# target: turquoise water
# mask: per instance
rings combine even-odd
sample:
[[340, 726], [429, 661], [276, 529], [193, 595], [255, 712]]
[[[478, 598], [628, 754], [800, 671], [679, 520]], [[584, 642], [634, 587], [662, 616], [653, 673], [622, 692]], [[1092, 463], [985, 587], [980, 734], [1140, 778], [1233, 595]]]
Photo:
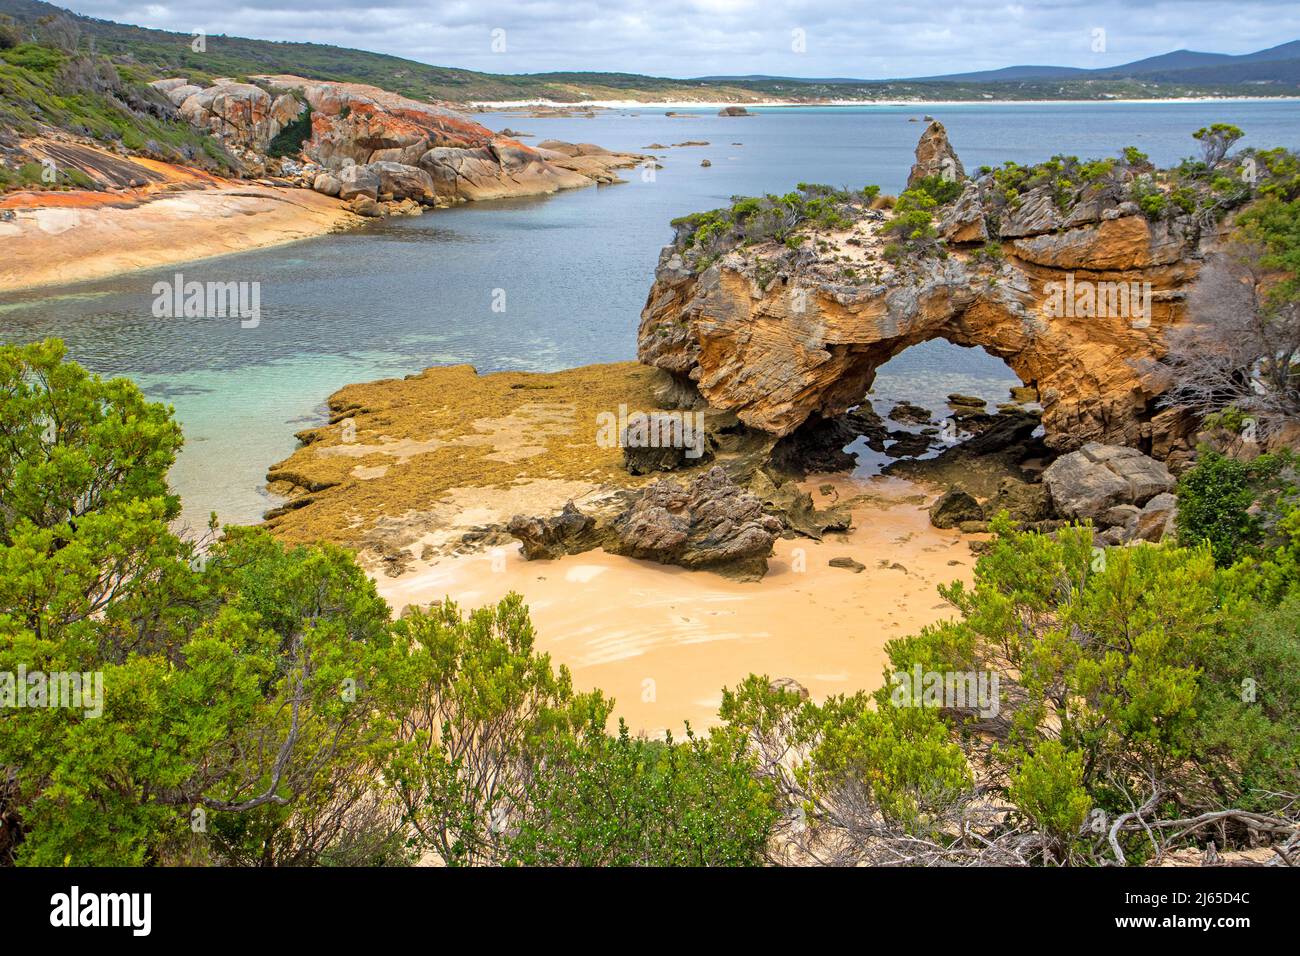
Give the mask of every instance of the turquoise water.
[[[1102, 157], [1131, 143], [1165, 164], [1194, 152], [1190, 132], [1213, 121], [1235, 122], [1249, 133], [1243, 145], [1300, 147], [1300, 104], [1290, 103], [989, 105], [765, 110], [751, 118], [718, 118], [712, 110], [670, 119], [660, 110], [616, 111], [592, 119], [480, 114], [481, 123], [536, 134], [525, 143], [554, 138], [642, 152], [648, 144], [706, 140], [711, 145], [664, 150], [663, 168], [647, 183], [636, 169], [624, 171], [625, 184], [579, 190], [544, 198], [473, 204], [414, 218], [377, 223], [350, 233], [66, 288], [0, 297], [0, 338], [11, 343], [55, 335], [66, 339], [73, 357], [100, 373], [131, 375], [150, 396], [174, 404], [187, 441], [172, 478], [195, 525], [215, 509], [223, 522], [255, 521], [271, 502], [261, 487], [267, 466], [293, 451], [293, 432], [320, 421], [327, 395], [346, 383], [411, 373], [434, 363], [469, 362], [483, 372], [504, 369], [546, 370], [634, 358], [636, 328], [661, 246], [671, 238], [671, 218], [726, 203], [732, 195], [787, 190], [800, 181], [901, 190], [909, 168], [925, 112], [942, 120], [968, 169], [1009, 159], [1033, 163], [1059, 152]], [[885, 404], [900, 397], [937, 407], [949, 391], [964, 391], [1001, 401], [1015, 379], [1003, 364], [981, 352], [935, 342], [909, 349], [882, 370], [875, 391]], [[237, 319], [154, 318], [152, 285], [178, 272], [188, 281], [255, 281], [261, 284], [261, 321], [257, 328], [243, 329]]]

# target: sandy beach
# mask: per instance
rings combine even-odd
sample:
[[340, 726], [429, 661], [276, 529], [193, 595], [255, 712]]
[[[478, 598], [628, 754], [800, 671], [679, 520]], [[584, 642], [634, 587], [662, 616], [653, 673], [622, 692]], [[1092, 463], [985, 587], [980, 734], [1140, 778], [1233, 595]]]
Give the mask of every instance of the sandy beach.
[[[377, 577], [379, 591], [398, 613], [407, 604], [425, 604], [448, 597], [467, 609], [495, 602], [513, 589], [526, 598], [537, 634], [537, 647], [571, 669], [576, 688], [600, 688], [616, 700], [615, 712], [635, 732], [680, 734], [685, 720], [698, 729], [716, 724], [721, 691], [753, 673], [794, 678], [818, 698], [882, 686], [886, 643], [954, 614], [935, 589], [938, 584], [971, 578], [974, 560], [963, 534], [932, 528], [927, 518], [924, 489], [899, 480], [839, 478], [811, 478], [804, 486], [812, 491], [830, 482], [839, 498], [868, 494], [872, 500], [854, 511], [854, 530], [818, 542], [804, 538], [778, 539], [768, 573], [759, 583], [738, 583], [709, 572], [696, 572], [594, 552], [548, 561], [525, 562], [514, 544], [478, 554], [423, 560], [398, 578]], [[866, 567], [860, 573], [827, 565], [835, 557], [852, 557]]]
[[0, 209], [11, 211], [14, 217], [0, 222], [0, 293], [47, 285], [73, 283], [290, 242], [335, 231], [362, 222], [335, 199], [307, 190], [218, 181], [182, 190], [133, 195], [83, 192], [22, 193], [4, 197]]

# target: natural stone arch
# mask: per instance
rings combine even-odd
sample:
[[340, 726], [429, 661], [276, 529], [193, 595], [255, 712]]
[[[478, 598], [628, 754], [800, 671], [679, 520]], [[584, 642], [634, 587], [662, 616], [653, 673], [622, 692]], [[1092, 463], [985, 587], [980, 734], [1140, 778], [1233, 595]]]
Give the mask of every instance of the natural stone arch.
[[[1064, 215], [1031, 195], [1015, 219], [999, 225], [1004, 259], [993, 266], [976, 254], [973, 243], [954, 242], [950, 255], [919, 258], [869, 284], [844, 284], [774, 247], [770, 259], [752, 249], [729, 252], [698, 273], [675, 244], [664, 249], [641, 321], [639, 359], [673, 374], [679, 396], [695, 389], [713, 407], [734, 411], [744, 424], [784, 437], [813, 416], [830, 419], [861, 403], [879, 367], [907, 347], [935, 338], [982, 348], [1003, 360], [1025, 383], [1039, 389], [1047, 445], [1064, 452], [1091, 441], [1137, 447], [1162, 457], [1187, 443], [1192, 427], [1178, 412], [1160, 412], [1156, 401], [1165, 387], [1151, 367], [1163, 353], [1165, 329], [1183, 319], [1186, 293], [1201, 263], [1200, 241], [1169, 225], [1150, 223], [1132, 203], [1080, 205]], [[1100, 315], [1054, 315], [1067, 287], [1077, 297], [1088, 291], [1113, 292], [1136, 289], [1149, 314], [1103, 309]], [[855, 245], [883, 244], [879, 222], [855, 223]], [[977, 197], [956, 204], [974, 216], [982, 234], [985, 216]], [[943, 225], [948, 233], [971, 235], [970, 221]], [[817, 239], [832, 245], [851, 237], [822, 234]]]

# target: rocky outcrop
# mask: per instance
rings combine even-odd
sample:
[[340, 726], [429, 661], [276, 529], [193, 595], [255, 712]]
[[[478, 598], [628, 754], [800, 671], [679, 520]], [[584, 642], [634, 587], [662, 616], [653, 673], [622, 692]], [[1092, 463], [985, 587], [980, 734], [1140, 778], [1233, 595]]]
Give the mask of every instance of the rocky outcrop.
[[257, 85], [220, 79], [207, 88], [202, 88], [182, 78], [168, 78], [150, 84], [165, 94], [188, 122], [211, 133], [234, 151], [245, 155], [262, 153], [285, 126], [299, 116], [303, 107], [296, 97], [286, 92], [273, 94]]
[[581, 512], [570, 500], [559, 515], [547, 517], [532, 517], [517, 515], [511, 518], [506, 527], [507, 532], [521, 542], [523, 556], [528, 560], [545, 559], [555, 559], [569, 553], [578, 553], [598, 547], [603, 543], [603, 535], [599, 532], [594, 518]]
[[[1140, 508], [1156, 497], [1172, 490], [1176, 481], [1165, 465], [1135, 449], [1127, 447], [1089, 443], [1077, 451], [1061, 456], [1044, 471], [1042, 478], [1057, 512], [1063, 517], [1074, 519], [1090, 519], [1109, 525], [1127, 525], [1130, 517], [1136, 521]], [[1132, 506], [1131, 514], [1114, 511], [1121, 506]]]
[[372, 169], [382, 180], [373, 197], [368, 188], [355, 193], [373, 199], [411, 200], [429, 205], [448, 205], [464, 201], [550, 193], [558, 190], [618, 181], [614, 171], [649, 159], [635, 154], [614, 153], [589, 144], [547, 143], [536, 149], [490, 130], [446, 105], [420, 102], [370, 85], [312, 80], [290, 75], [252, 76], [252, 84], [221, 80], [201, 90], [180, 77], [158, 80], [153, 85], [174, 101], [188, 121], [217, 135], [252, 167], [260, 170], [265, 163], [264, 152], [273, 139], [310, 108], [310, 129], [300, 146], [308, 187], [324, 172], [342, 181], [342, 174], [348, 167]]
[[922, 135], [916, 148], [916, 161], [909, 174], [907, 185], [909, 189], [926, 177], [935, 176], [951, 180], [961, 180], [966, 178], [965, 171], [957, 154], [949, 142], [946, 130], [939, 121], [931, 121]]
[[1132, 535], [1133, 539], [1157, 542], [1173, 536], [1175, 529], [1177, 506], [1177, 496], [1166, 492], [1155, 496], [1144, 505], [1135, 522]]
[[513, 516], [506, 530], [521, 541], [524, 556], [529, 559], [548, 559], [602, 547], [610, 553], [689, 568], [713, 570], [742, 580], [758, 580], [765, 573], [774, 542], [783, 529], [782, 521], [764, 512], [761, 500], [736, 485], [723, 469], [716, 466], [684, 486], [669, 480], [655, 482], [633, 497], [630, 504], [611, 520], [603, 515], [584, 514], [570, 502], [558, 517]]
[[338, 197], [345, 201], [363, 197], [373, 200], [377, 199], [381, 185], [381, 179], [378, 173], [367, 165], [349, 164], [340, 169], [335, 178], [339, 184]]
[[939, 235], [948, 243], [962, 244], [969, 243], [984, 243], [989, 237], [985, 212], [978, 184], [968, 183], [958, 199], [943, 215], [937, 227]]
[[960, 490], [950, 490], [940, 497], [929, 511], [931, 524], [938, 528], [949, 529], [956, 527], [965, 522], [983, 520], [985, 516], [982, 508], [979, 503], [972, 495]]
[[[692, 244], [689, 223], [661, 255], [639, 326], [638, 359], [692, 385], [709, 405], [734, 412], [745, 425], [780, 436], [838, 417], [862, 402], [882, 364], [912, 345], [936, 338], [983, 350], [1004, 360], [1041, 402], [1046, 445], [1058, 452], [1071, 451], [1088, 442], [1125, 445], [1166, 456], [1191, 445], [1192, 435], [1180, 411], [1157, 408], [1163, 384], [1147, 370], [1164, 352], [1164, 331], [1184, 318], [1184, 298], [1200, 267], [1203, 241], [1197, 229], [1179, 221], [1151, 222], [1114, 190], [1079, 188], [1065, 199], [1037, 186], [1009, 202], [989, 174], [968, 182], [958, 198], [934, 211], [936, 229], [951, 242], [945, 254], [922, 247], [901, 247], [886, 212], [858, 205], [848, 226], [805, 224], [796, 242], [746, 241], [705, 252]], [[912, 178], [960, 168], [938, 123], [923, 136]], [[987, 237], [1001, 244], [993, 251], [960, 247]]]
[[737, 487], [722, 468], [713, 468], [686, 487], [668, 480], [653, 483], [615, 523], [618, 554], [696, 569], [716, 569], [742, 579], [759, 579], [765, 572], [775, 539], [782, 529], [781, 521], [764, 513], [760, 500]]

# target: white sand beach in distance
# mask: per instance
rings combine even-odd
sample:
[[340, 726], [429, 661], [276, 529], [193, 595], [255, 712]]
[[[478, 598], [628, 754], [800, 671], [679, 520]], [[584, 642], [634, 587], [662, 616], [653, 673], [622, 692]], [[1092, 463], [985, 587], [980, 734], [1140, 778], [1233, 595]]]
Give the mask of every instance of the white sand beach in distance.
[[991, 99], [967, 100], [886, 99], [877, 100], [771, 101], [663, 101], [647, 102], [632, 100], [588, 100], [569, 102], [540, 99], [507, 101], [476, 101], [466, 104], [471, 108], [498, 110], [521, 110], [535, 108], [567, 110], [599, 109], [620, 110], [630, 109], [657, 110], [719, 109], [730, 106], [740, 106], [748, 108], [859, 107], [919, 107], [1065, 105], [1146, 104], [1197, 103], [1300, 102], [1300, 97], [1276, 96], [1242, 97], [1199, 96], [1195, 97], [1008, 100]]

